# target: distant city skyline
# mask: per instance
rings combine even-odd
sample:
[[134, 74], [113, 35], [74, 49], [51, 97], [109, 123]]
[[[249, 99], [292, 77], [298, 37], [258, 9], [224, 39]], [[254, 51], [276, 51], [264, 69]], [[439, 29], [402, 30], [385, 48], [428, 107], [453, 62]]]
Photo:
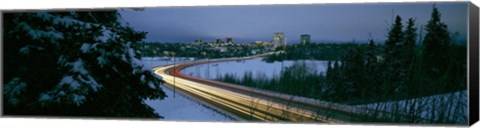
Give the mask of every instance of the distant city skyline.
[[137, 30], [148, 32], [146, 41], [151, 42], [155, 41], [164, 42], [193, 42], [198, 39], [208, 42], [216, 41], [214, 39], [221, 39], [225, 42], [227, 37], [231, 37], [235, 43], [244, 43], [253, 42], [258, 40], [267, 41], [273, 41], [273, 36], [275, 32], [283, 32], [285, 37], [286, 44], [299, 43], [301, 34], [307, 34], [311, 35], [311, 42], [348, 42], [354, 40], [358, 42], [366, 41], [371, 34], [377, 43], [383, 43], [387, 34], [394, 15], [401, 15], [404, 27], [408, 18], [416, 18], [416, 26], [419, 31], [421, 25], [427, 24], [431, 14], [434, 3], [441, 13], [441, 20], [448, 25], [450, 33], [458, 32], [457, 40], [462, 41], [466, 40], [467, 30], [467, 2], [421, 2], [419, 3], [400, 3], [358, 4], [329, 4], [283, 5], [250, 5], [228, 6], [205, 6], [183, 7], [169, 7], [147, 8], [142, 11], [134, 11], [130, 9], [119, 11], [124, 21], [128, 23]]

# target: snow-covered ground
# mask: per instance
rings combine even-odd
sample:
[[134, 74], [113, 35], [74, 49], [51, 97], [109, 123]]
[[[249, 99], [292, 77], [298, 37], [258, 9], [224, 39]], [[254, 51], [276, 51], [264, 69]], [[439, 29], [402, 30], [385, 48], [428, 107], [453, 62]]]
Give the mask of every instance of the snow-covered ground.
[[[264, 61], [260, 58], [247, 60], [237, 61], [233, 61], [214, 63], [197, 65], [190, 67], [186, 68], [180, 72], [184, 74], [196, 77], [210, 79], [216, 79], [217, 76], [223, 76], [226, 74], [233, 74], [237, 77], [243, 77], [246, 72], [251, 72], [253, 76], [264, 75], [268, 78], [273, 78], [273, 76], [277, 76], [281, 73], [282, 62], [276, 61], [272, 63], [268, 63]], [[284, 61], [283, 66], [284, 68], [292, 66], [296, 62], [304, 62], [308, 65], [312, 65], [316, 67], [317, 72], [326, 72], [328, 63], [328, 61], [304, 60], [299, 60], [297, 61]]]
[[[177, 92], [175, 97], [173, 97], [173, 90], [166, 86], [161, 86], [163, 91], [169, 96], [162, 100], [145, 100], [145, 103], [154, 108], [156, 112], [163, 116], [165, 120], [178, 121], [233, 121], [234, 119], [201, 103], [189, 97]], [[227, 73], [232, 73], [239, 77], [243, 76], [244, 73], [248, 71], [252, 72], [254, 76], [259, 73], [265, 74], [269, 78], [279, 74], [282, 66], [282, 62], [267, 63], [261, 60], [261, 58], [241, 61], [233, 61], [196, 65], [182, 70], [182, 73], [203, 78], [207, 78], [207, 69], [210, 69], [210, 79], [215, 79], [217, 75], [223, 75]], [[145, 69], [152, 69], [155, 67], [169, 65], [174, 63], [173, 58], [169, 57], [143, 57], [141, 60]], [[318, 72], [322, 72], [326, 71], [327, 65], [327, 61], [320, 61], [304, 60], [303, 62], [316, 66]], [[175, 63], [182, 63], [196, 60], [195, 58], [175, 57]], [[296, 61], [283, 61], [283, 67], [285, 68], [293, 65]]]
[[[465, 91], [459, 91], [457, 92], [430, 96], [405, 100], [357, 105], [354, 107], [366, 108], [373, 110], [375, 109], [381, 111], [392, 112], [390, 113], [399, 112], [408, 115], [418, 116], [424, 119], [423, 122], [426, 122], [434, 120], [434, 122], [453, 122], [463, 124], [468, 123], [467, 92]], [[194, 100], [182, 95], [177, 95], [177, 97], [173, 98], [171, 89], [162, 85], [162, 88], [169, 97], [163, 100], [145, 101], [148, 105], [153, 107], [160, 115], [164, 116], [166, 120], [202, 121], [231, 121], [232, 119], [221, 113], [209, 108]], [[255, 76], [260, 73], [270, 78], [279, 74], [282, 66], [282, 62], [266, 63], [259, 58], [249, 60], [224, 62], [196, 65], [182, 70], [182, 73], [192, 76], [203, 78], [215, 79], [218, 75], [233, 74], [238, 77], [241, 77], [248, 71], [252, 72], [253, 76]], [[142, 58], [142, 62], [144, 63], [144, 67], [152, 69], [153, 67], [166, 65], [174, 63], [172, 58], [160, 58]], [[328, 61], [322, 61], [302, 60], [307, 64], [316, 66], [318, 72], [326, 72]], [[192, 58], [183, 58], [179, 57], [175, 61], [179, 63], [196, 60]], [[296, 61], [283, 61], [283, 67], [285, 68], [293, 65]]]
[[[223, 121], [233, 121], [233, 119], [224, 114], [220, 112], [210, 108], [204, 105], [200, 102], [193, 99], [178, 92], [176, 94], [173, 98], [173, 90], [166, 86], [161, 86], [162, 90], [169, 96], [162, 100], [145, 100], [144, 102], [156, 110], [154, 111], [158, 113], [165, 118], [163, 120], [176, 121], [216, 121], [214, 122]], [[173, 59], [164, 57], [145, 57], [141, 60], [145, 69], [153, 69], [154, 67], [168, 65], [173, 63]], [[175, 61], [179, 63], [195, 60], [192, 58], [187, 58], [177, 57]]]
[[222, 121], [233, 121], [233, 119], [224, 114], [219, 112], [204, 105], [197, 101], [177, 92], [176, 93], [175, 97], [173, 97], [173, 90], [165, 86], [161, 86], [163, 91], [169, 96], [162, 100], [145, 100], [145, 103], [154, 108], [157, 113], [164, 117], [164, 120], [175, 121], [213, 121], [217, 122]]
[[436, 95], [417, 98], [406, 100], [385, 102], [368, 104], [360, 105], [355, 106], [374, 110], [375, 109], [383, 111], [392, 112], [399, 112], [403, 114], [419, 116], [427, 121], [431, 119], [435, 122], [453, 122], [462, 124], [466, 124], [468, 122], [467, 91], [458, 91], [456, 92]]

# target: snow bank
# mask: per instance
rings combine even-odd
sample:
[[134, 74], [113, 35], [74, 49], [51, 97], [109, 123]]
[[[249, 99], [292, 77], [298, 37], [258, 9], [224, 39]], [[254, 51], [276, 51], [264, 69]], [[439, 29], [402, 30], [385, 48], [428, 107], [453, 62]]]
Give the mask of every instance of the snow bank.
[[423, 119], [418, 122], [430, 122], [459, 123], [464, 124], [468, 122], [467, 91], [460, 91], [456, 92], [430, 96], [399, 101], [395, 101], [375, 103], [369, 104], [357, 105], [357, 107], [366, 108], [373, 110], [386, 111], [386, 112], [403, 114], [408, 116], [412, 116], [419, 117]]
[[[233, 119], [225, 114], [210, 108], [204, 105], [200, 102], [194, 100], [178, 92], [177, 91], [175, 97], [173, 97], [173, 91], [172, 89], [162, 85], [161, 87], [168, 97], [167, 97], [162, 100], [145, 100], [144, 102], [148, 105], [155, 109], [155, 111], [165, 118], [163, 120], [178, 121], [212, 121], [216, 122], [221, 121], [233, 121]], [[141, 62], [145, 67], [143, 68], [151, 70], [155, 67], [168, 65], [173, 64], [173, 58], [167, 57], [142, 57]], [[195, 59], [180, 57], [175, 57], [175, 63], [181, 63], [194, 60]]]
[[162, 90], [169, 96], [162, 100], [145, 100], [144, 102], [148, 105], [155, 109], [155, 112], [159, 113], [160, 115], [164, 117], [164, 120], [177, 121], [210, 121], [214, 122], [223, 121], [233, 121], [233, 119], [224, 114], [207, 107], [203, 105], [199, 102], [185, 96], [177, 92], [174, 98], [173, 96], [173, 90], [165, 86], [161, 86]]

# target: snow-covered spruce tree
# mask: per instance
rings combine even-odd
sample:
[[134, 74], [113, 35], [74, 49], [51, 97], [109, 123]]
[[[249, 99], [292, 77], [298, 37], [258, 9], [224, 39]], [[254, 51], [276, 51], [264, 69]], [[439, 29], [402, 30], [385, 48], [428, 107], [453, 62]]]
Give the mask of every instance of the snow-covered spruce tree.
[[138, 32], [122, 22], [119, 13], [115, 10], [105, 10], [101, 11], [37, 12], [4, 13], [3, 35], [4, 39], [3, 49], [4, 53], [3, 91], [4, 115], [43, 115], [66, 116], [111, 117], [161, 117], [142, 101], [145, 99], [161, 99], [166, 96], [159, 86], [161, 80], [148, 69], [144, 69], [139, 59], [140, 54], [131, 46], [145, 38], [146, 32]]

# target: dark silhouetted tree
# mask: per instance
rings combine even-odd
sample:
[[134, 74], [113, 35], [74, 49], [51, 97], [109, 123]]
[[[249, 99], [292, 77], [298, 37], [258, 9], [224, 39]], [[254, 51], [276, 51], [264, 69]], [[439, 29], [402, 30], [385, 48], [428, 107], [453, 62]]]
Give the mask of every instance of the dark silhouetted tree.
[[412, 60], [415, 54], [415, 46], [417, 35], [415, 25], [415, 21], [413, 18], [409, 18], [407, 22], [406, 31], [405, 29], [404, 36], [404, 43], [402, 51], [403, 55], [402, 57], [403, 63], [401, 67], [401, 76], [402, 78], [406, 78], [409, 68], [412, 64], [413, 60]]
[[415, 25], [415, 20], [413, 18], [409, 18], [407, 22], [407, 26], [405, 31], [404, 34], [405, 38], [404, 36], [404, 46], [406, 49], [407, 50], [412, 51], [415, 46], [417, 35], [416, 30], [418, 30], [414, 27]]
[[401, 17], [397, 15], [394, 22], [391, 27], [387, 37], [387, 39], [385, 42], [385, 58], [388, 63], [397, 63], [399, 58], [399, 56], [403, 41], [404, 38], [402, 29], [403, 27], [402, 23], [400, 22], [402, 21]]
[[426, 32], [426, 33], [425, 37], [423, 41], [424, 53], [424, 59], [427, 65], [432, 71], [435, 75], [439, 75], [442, 71], [441, 70], [446, 68], [448, 63], [447, 59], [447, 55], [448, 47], [450, 44], [450, 38], [449, 33], [447, 29], [447, 25], [441, 21], [441, 15], [437, 8], [436, 8], [434, 4], [430, 20], [428, 22], [425, 28]]

